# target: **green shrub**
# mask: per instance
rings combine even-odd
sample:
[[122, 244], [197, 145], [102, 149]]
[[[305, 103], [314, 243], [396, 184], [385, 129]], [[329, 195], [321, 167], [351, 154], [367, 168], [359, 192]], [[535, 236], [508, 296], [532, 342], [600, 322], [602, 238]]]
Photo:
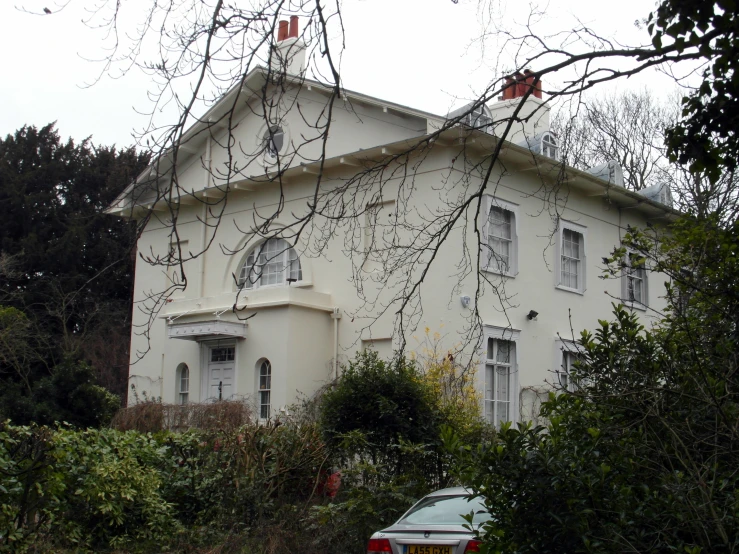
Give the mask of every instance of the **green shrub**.
[[[324, 435], [330, 446], [346, 451], [350, 457], [359, 452], [368, 454], [373, 463], [384, 462], [389, 457], [394, 459], [398, 465], [397, 469], [402, 470], [402, 459], [394, 447], [402, 442], [429, 445], [438, 444], [438, 432], [441, 416], [435, 405], [433, 395], [414, 363], [402, 357], [391, 362], [382, 361], [376, 352], [370, 350], [359, 354], [341, 376], [335, 388], [324, 394], [321, 415], [321, 423]], [[361, 431], [364, 443], [347, 443], [346, 439], [349, 433]]]
[[174, 507], [179, 520], [188, 525], [209, 525], [213, 531], [213, 522], [219, 522], [215, 527], [225, 533], [235, 530], [251, 530], [252, 535], [263, 536], [262, 530], [294, 506], [303, 507], [320, 496], [327, 473], [328, 454], [316, 423], [297, 418], [260, 424], [252, 423], [231, 431], [191, 431], [182, 434], [166, 433], [156, 436], [167, 453], [164, 464], [160, 469], [163, 481], [162, 494]]
[[121, 405], [119, 397], [95, 383], [95, 371], [85, 362], [66, 361], [53, 368], [50, 375], [35, 380], [32, 390], [9, 381], [3, 383], [3, 387], [0, 391], [0, 416], [12, 419], [15, 424], [22, 424], [33, 421], [39, 424], [52, 425], [58, 422], [65, 422], [80, 428], [106, 426]]
[[164, 544], [180, 530], [173, 506], [162, 497], [162, 479], [158, 468], [163, 466], [167, 452], [150, 436], [132, 432], [122, 433], [110, 429], [79, 431], [60, 429], [54, 435], [54, 468], [64, 476], [65, 493], [60, 522], [62, 542], [83, 548], [118, 547], [135, 544]]
[[54, 470], [50, 453], [53, 448], [53, 433], [49, 428], [11, 426], [7, 422], [0, 424], [0, 552], [23, 552], [32, 545], [48, 536], [58, 518], [61, 504], [60, 497], [64, 489], [61, 474]]
[[[341, 467], [341, 488], [330, 504], [314, 506], [305, 521], [316, 551], [362, 552], [371, 533], [392, 523], [415, 501], [432, 490], [449, 485], [448, 470], [450, 457], [441, 450], [440, 428], [448, 422], [442, 401], [448, 399], [434, 380], [442, 374], [441, 370], [426, 376], [414, 362], [401, 358], [388, 362], [382, 361], [374, 351], [357, 354], [334, 388], [323, 396], [321, 411], [321, 423], [324, 435], [332, 450], [335, 466]], [[474, 418], [459, 418], [465, 422]]]

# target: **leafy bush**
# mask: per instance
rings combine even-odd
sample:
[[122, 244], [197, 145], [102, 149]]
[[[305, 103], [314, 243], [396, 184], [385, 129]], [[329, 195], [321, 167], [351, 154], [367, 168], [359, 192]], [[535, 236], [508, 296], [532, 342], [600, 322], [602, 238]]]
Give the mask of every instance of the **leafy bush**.
[[[644, 330], [635, 315], [617, 307], [614, 322], [603, 321], [594, 336], [584, 332], [581, 343], [587, 352], [574, 370], [581, 387], [576, 393], [551, 394], [542, 411], [548, 426], [503, 426], [493, 443], [474, 450], [459, 444], [451, 447], [458, 454], [463, 482], [482, 495], [493, 517], [484, 538], [491, 552], [691, 552], [734, 552], [739, 546], [739, 515], [736, 434], [738, 423], [735, 352], [721, 351], [716, 344], [703, 351], [705, 345], [691, 344], [700, 334], [696, 328], [689, 337], [675, 329]], [[702, 349], [705, 357], [694, 357]], [[700, 332], [715, 333], [715, 328]]]
[[231, 431], [255, 421], [253, 404], [242, 400], [225, 400], [216, 402], [190, 403], [184, 405], [163, 403], [158, 399], [146, 397], [140, 400], [133, 386], [132, 390], [137, 402], [117, 412], [110, 423], [112, 427], [121, 431], [134, 430], [141, 432], [157, 432], [167, 430], [174, 430], [183, 431], [189, 429], [212, 430], [227, 430]]
[[318, 552], [353, 552], [359, 554], [365, 551], [366, 541], [372, 533], [393, 523], [418, 499], [437, 487], [434, 476], [424, 473], [429, 466], [433, 467], [438, 458], [436, 450], [402, 443], [395, 446], [399, 456], [406, 456], [411, 463], [405, 466], [403, 473], [396, 473], [394, 467], [362, 461], [346, 465], [341, 472], [341, 487], [337, 496], [328, 504], [313, 506], [305, 524], [314, 550]]
[[41, 544], [43, 550], [73, 549], [79, 551], [127, 548], [138, 551], [182, 550], [224, 540], [259, 552], [264, 544], [281, 551], [300, 549], [304, 518], [310, 505], [324, 497], [329, 456], [316, 423], [300, 417], [260, 425], [253, 423], [234, 430], [205, 431], [195, 430], [179, 434], [164, 431], [155, 435], [114, 429], [77, 431], [71, 428], [14, 427], [4, 423], [0, 432], [0, 551], [20, 551]]
[[60, 429], [54, 435], [54, 469], [64, 475], [63, 482], [65, 489], [63, 510], [58, 524], [62, 530], [63, 542], [84, 548], [119, 547], [136, 543], [140, 545], [166, 543], [180, 528], [173, 505], [162, 497], [162, 477], [157, 469], [163, 466], [167, 453], [151, 436], [134, 433], [121, 433], [110, 429], [79, 431]]
[[463, 422], [478, 421], [473, 408], [464, 416], [453, 412], [457, 398], [443, 384], [451, 385], [451, 376], [457, 369], [450, 361], [427, 365], [425, 374], [416, 362], [401, 358], [388, 362], [382, 361], [374, 351], [357, 354], [334, 388], [326, 393], [322, 400], [320, 419], [324, 435], [333, 452], [335, 466], [341, 468], [341, 488], [330, 504], [314, 506], [306, 522], [309, 530], [322, 529], [321, 533], [312, 534], [312, 545], [317, 551], [362, 552], [371, 533], [395, 521], [411, 504], [430, 491], [451, 484], [447, 472], [449, 457], [441, 450], [440, 429], [452, 419], [468, 431]]
[[5, 422], [0, 425], [0, 552], [22, 552], [49, 534], [57, 520], [61, 503], [59, 497], [64, 490], [61, 474], [54, 470], [50, 453], [53, 449], [53, 433], [49, 428], [27, 427], [12, 427]]
[[469, 361], [467, 365], [461, 365], [455, 358], [453, 352], [442, 346], [440, 332], [432, 333], [426, 326], [423, 340], [418, 350], [412, 353], [412, 357], [418, 364], [425, 384], [428, 388], [445, 425], [453, 429], [469, 443], [479, 443], [488, 427], [481, 416], [481, 395], [475, 385], [476, 368], [474, 360]]
[[[356, 358], [343, 373], [335, 388], [324, 395], [322, 402], [321, 423], [324, 435], [331, 446], [341, 447], [347, 434], [361, 430], [365, 440], [360, 449], [369, 454], [374, 463], [391, 456], [402, 467], [402, 461], [394, 447], [402, 442], [418, 444], [437, 444], [440, 415], [436, 409], [433, 397], [414, 362], [401, 358], [388, 362], [381, 360], [376, 352], [370, 350], [357, 354]], [[357, 443], [353, 443], [347, 451], [350, 455], [356, 452]]]
[[33, 421], [39, 424], [53, 425], [57, 422], [64, 422], [82, 428], [103, 426], [108, 424], [120, 405], [120, 399], [114, 394], [95, 383], [95, 372], [89, 365], [83, 362], [66, 361], [53, 368], [49, 375], [35, 380], [32, 389], [13, 382], [4, 383], [0, 396], [0, 416], [12, 418], [13, 422], [21, 424]]
[[253, 525], [270, 517], [286, 503], [307, 502], [320, 492], [320, 486], [325, 478], [328, 456], [316, 423], [292, 421], [262, 424], [252, 423], [237, 430], [212, 432], [192, 431], [187, 433], [162, 435], [161, 443], [167, 450], [167, 465], [162, 469], [165, 483], [163, 495], [176, 506], [181, 521], [199, 523], [222, 520], [226, 526], [235, 521], [245, 525]]

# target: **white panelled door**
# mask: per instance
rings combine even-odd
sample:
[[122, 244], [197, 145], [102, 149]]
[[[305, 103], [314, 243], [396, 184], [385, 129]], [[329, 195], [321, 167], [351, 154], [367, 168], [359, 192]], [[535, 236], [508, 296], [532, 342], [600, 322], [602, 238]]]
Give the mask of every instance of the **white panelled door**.
[[219, 346], [209, 348], [208, 355], [208, 380], [207, 387], [208, 395], [207, 400], [226, 400], [231, 398], [234, 393], [235, 355], [235, 346]]

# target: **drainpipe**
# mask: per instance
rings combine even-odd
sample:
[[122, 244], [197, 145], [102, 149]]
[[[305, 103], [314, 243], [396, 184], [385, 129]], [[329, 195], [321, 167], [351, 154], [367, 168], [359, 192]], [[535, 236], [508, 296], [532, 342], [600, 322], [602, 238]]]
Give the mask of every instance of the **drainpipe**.
[[334, 348], [333, 361], [334, 379], [337, 380], [339, 376], [338, 351], [339, 340], [339, 330], [338, 323], [342, 316], [340, 309], [336, 306], [331, 314], [331, 317], [334, 322]]
[[165, 354], [163, 353], [161, 354], [160, 375], [160, 399], [163, 403], [164, 401], [164, 366]]
[[[205, 250], [207, 237], [207, 217], [208, 209], [207, 200], [204, 199], [203, 203], [202, 226], [202, 253], [200, 257], [200, 293], [199, 295], [202, 299], [205, 295], [205, 272], [206, 264], [205, 262], [206, 254]], [[204, 188], [205, 192], [209, 188], [211, 179], [211, 137], [209, 133], [206, 139], [206, 150], [204, 162], [205, 167]]]

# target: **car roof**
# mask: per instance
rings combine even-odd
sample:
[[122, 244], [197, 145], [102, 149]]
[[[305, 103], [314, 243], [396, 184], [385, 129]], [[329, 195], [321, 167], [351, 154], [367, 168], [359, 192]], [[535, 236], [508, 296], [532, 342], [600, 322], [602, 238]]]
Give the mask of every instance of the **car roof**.
[[431, 493], [428, 496], [432, 497], [437, 496], [450, 496], [467, 495], [471, 495], [472, 493], [464, 487], [458, 486], [459, 487], [454, 487], [442, 489]]

